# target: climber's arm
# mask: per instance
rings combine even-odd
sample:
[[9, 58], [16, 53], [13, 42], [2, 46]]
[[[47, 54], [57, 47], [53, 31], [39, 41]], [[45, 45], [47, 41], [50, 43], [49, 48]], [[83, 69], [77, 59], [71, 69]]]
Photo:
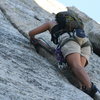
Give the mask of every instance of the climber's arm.
[[30, 31], [29, 34], [30, 38], [34, 37], [35, 35], [43, 32], [47, 30], [49, 30], [50, 26], [50, 23], [48, 22], [46, 23], [45, 23], [42, 25]]

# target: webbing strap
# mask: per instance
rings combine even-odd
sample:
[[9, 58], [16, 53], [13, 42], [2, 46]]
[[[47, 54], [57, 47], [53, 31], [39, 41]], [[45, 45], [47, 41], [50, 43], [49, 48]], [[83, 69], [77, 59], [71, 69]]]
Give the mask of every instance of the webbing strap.
[[90, 46], [92, 47], [91, 43], [88, 41], [84, 43], [81, 47], [81, 48], [85, 47]]
[[60, 47], [64, 46], [67, 42], [71, 41], [75, 41], [76, 42], [74, 38], [69, 38], [65, 39], [62, 43], [59, 43]]

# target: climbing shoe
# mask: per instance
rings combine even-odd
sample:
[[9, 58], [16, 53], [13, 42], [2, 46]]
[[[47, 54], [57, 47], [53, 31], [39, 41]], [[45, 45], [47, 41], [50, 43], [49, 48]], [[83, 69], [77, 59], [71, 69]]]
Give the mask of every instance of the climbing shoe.
[[84, 87], [82, 88], [83, 92], [84, 92], [93, 98], [94, 98], [96, 93], [98, 90], [96, 86], [92, 83], [92, 85], [90, 89], [86, 89], [86, 87]]

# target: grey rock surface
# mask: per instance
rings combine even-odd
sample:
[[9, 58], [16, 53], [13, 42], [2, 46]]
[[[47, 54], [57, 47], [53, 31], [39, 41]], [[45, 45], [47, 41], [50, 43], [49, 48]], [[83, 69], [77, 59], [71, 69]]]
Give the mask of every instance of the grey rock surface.
[[[26, 39], [28, 31], [38, 26], [44, 22], [45, 21], [50, 20], [52, 19], [52, 15], [45, 11], [36, 4], [35, 1], [31, 0], [1, 0], [0, 3], [0, 100], [79, 100], [93, 100], [90, 97], [70, 84], [66, 78], [60, 73], [59, 72], [57, 68], [51, 64], [48, 60], [36, 53], [35, 49], [30, 44], [28, 39]], [[97, 55], [93, 54], [91, 57], [90, 62], [86, 69], [90, 75], [91, 79], [98, 86], [99, 90], [100, 88], [100, 59]], [[45, 40], [49, 39], [48, 43], [49, 42], [52, 44], [50, 41], [50, 35], [46, 32], [38, 36], [44, 35], [43, 36]], [[45, 56], [48, 58], [48, 55]], [[49, 15], [49, 20], [48, 18]]]

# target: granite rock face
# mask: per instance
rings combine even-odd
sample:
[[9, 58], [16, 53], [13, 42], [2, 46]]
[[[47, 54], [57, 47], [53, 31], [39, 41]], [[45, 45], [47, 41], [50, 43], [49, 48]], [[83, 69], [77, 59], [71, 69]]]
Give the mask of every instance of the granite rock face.
[[[28, 37], [28, 31], [38, 26], [44, 22], [45, 21], [50, 20], [54, 17], [52, 15], [38, 6], [36, 2], [32, 0], [1, 0], [0, 3], [0, 100], [93, 100], [90, 97], [82, 92], [69, 83], [69, 81], [59, 72], [57, 68], [50, 63], [47, 59], [36, 53], [36, 52], [33, 46], [31, 46], [29, 40], [27, 39]], [[98, 87], [100, 90], [100, 65], [100, 58], [96, 55], [94, 53], [91, 57], [90, 62], [86, 69], [90, 75], [91, 79]], [[40, 37], [43, 35], [46, 40], [50, 39], [48, 32], [46, 32], [38, 36]], [[49, 42], [52, 44], [50, 41], [46, 41]], [[48, 55], [45, 56], [48, 58]]]

